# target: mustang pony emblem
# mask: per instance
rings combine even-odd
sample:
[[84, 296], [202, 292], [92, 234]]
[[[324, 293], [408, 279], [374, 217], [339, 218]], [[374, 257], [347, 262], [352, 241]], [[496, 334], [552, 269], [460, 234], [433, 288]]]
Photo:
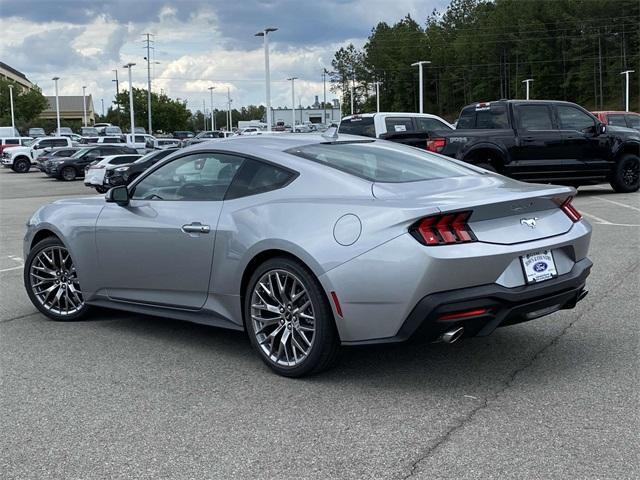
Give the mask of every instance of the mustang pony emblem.
[[521, 225], [525, 225], [533, 229], [534, 228], [536, 227], [536, 222], [538, 219], [538, 217], [535, 217], [531, 218], [524, 218], [520, 219], [520, 223]]

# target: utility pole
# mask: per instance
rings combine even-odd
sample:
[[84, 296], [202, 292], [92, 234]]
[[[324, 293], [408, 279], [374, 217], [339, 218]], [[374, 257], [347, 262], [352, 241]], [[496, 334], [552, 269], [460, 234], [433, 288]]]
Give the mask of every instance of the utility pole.
[[151, 97], [151, 71], [150, 67], [151, 63], [150, 56], [150, 51], [153, 47], [150, 45], [153, 41], [151, 39], [152, 34], [148, 33], [145, 33], [146, 39], [146, 46], [147, 54], [146, 58], [147, 62], [148, 89], [147, 95], [148, 99], [148, 132], [150, 135], [153, 133], [152, 126], [152, 120]]
[[352, 80], [350, 92], [351, 114], [352, 116], [354, 113], [354, 100], [355, 80], [355, 71], [352, 71]]
[[292, 95], [292, 126], [291, 124], [292, 130], [292, 134], [295, 130], [295, 89], [294, 85], [295, 81], [298, 77], [291, 77], [287, 79], [287, 80], [291, 81]]
[[86, 86], [82, 86], [83, 94], [83, 123], [84, 127], [87, 127], [87, 123], [86, 104]]
[[627, 70], [623, 72], [621, 72], [621, 75], [625, 75], [626, 84], [625, 91], [625, 111], [629, 113], [629, 75], [630, 73], [634, 73], [634, 70]]
[[377, 81], [375, 82], [376, 92], [376, 104], [377, 110], [376, 110], [379, 114], [380, 110], [380, 83], [382, 82]]
[[57, 135], [60, 135], [60, 127], [61, 129], [60, 122], [59, 100], [58, 89], [58, 83], [59, 77], [53, 77], [52, 80], [54, 81], [55, 85], [56, 110], [57, 128]]
[[601, 44], [600, 29], [598, 29], [598, 55], [599, 61], [598, 59], [599, 65], [599, 83], [600, 105], [601, 110], [603, 107], [603, 96], [602, 73], [602, 65]]
[[129, 63], [122, 67], [128, 69], [129, 90], [130, 108], [130, 132], [132, 136], [135, 134], [134, 107], [133, 95], [132, 78], [132, 66], [137, 65], [134, 63]]
[[105, 115], [104, 104], [104, 100], [102, 97], [101, 101], [102, 113], [102, 117], [106, 116]]
[[269, 54], [269, 50], [268, 35], [270, 32], [274, 32], [278, 30], [278, 28], [272, 27], [268, 27], [262, 31], [255, 34], [255, 36], [261, 37], [260, 36], [264, 37], [265, 70], [265, 79], [266, 101], [266, 116], [267, 130], [269, 133], [272, 129], [271, 97], [270, 92], [270, 77]]
[[419, 70], [419, 113], [423, 113], [424, 100], [423, 95], [423, 65], [432, 63], [429, 61], [418, 61], [410, 65], [413, 66], [418, 66]]
[[233, 131], [232, 130], [232, 118], [231, 103], [232, 101], [230, 97], [230, 90], [231, 89], [227, 88], [228, 112], [228, 122], [227, 127], [229, 132]]
[[526, 100], [529, 100], [530, 98], [530, 83], [534, 81], [532, 78], [530, 78], [522, 81], [522, 83], [525, 83], [526, 87]]
[[203, 98], [203, 112], [204, 126], [204, 130], [202, 131], [207, 131], [207, 125], [206, 108], [205, 101]]
[[213, 91], [216, 87], [211, 86], [207, 88], [210, 92], [210, 96], [211, 122], [211, 131], [214, 131], [215, 129], [214, 107], [213, 104]]
[[323, 119], [322, 123], [325, 124], [326, 122], [326, 75], [329, 73], [326, 68], [323, 68], [323, 75], [322, 73], [323, 81]]
[[10, 100], [11, 120], [13, 132], [13, 135], [16, 135], [15, 126], [14, 110], [13, 97], [13, 88], [14, 88], [13, 84], [8, 84]]
[[116, 95], [115, 100], [117, 112], [118, 120], [119, 123], [121, 123], [120, 113], [120, 106], [118, 98], [119, 90], [118, 70], [116, 69], [112, 71], [115, 72], [115, 79], [111, 80], [116, 83]]

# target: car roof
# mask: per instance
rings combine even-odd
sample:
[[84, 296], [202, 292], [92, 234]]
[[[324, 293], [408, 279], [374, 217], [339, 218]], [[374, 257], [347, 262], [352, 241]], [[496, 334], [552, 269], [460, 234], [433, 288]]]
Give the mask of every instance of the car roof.
[[353, 118], [368, 118], [378, 116], [407, 116], [416, 117], [437, 118], [441, 118], [434, 114], [425, 113], [405, 112], [374, 112], [372, 113], [366, 113], [350, 115], [343, 117], [342, 120], [345, 120]]
[[593, 111], [590, 113], [597, 114], [629, 114], [640, 115], [636, 112], [630, 111], [629, 112], [625, 111]]

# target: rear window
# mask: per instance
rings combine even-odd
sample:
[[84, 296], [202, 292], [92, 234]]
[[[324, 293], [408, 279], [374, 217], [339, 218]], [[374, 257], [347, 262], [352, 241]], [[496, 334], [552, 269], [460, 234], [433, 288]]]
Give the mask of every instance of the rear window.
[[638, 129], [640, 129], [640, 115], [626, 115], [626, 119], [628, 124], [628, 127]]
[[385, 145], [375, 142], [352, 142], [350, 143], [315, 144], [289, 149], [286, 153], [317, 162], [374, 182], [401, 183], [476, 174], [472, 170], [430, 153], [401, 145]]
[[455, 129], [505, 129], [509, 128], [509, 122], [505, 104], [481, 103], [474, 106], [467, 108], [462, 111]]
[[373, 117], [353, 117], [355, 118], [345, 119], [341, 121], [338, 131], [338, 133], [342, 134], [357, 135], [375, 138], [375, 130]]
[[386, 129], [388, 134], [397, 133], [410, 132], [415, 131], [415, 127], [413, 125], [412, 119], [408, 117], [386, 117], [385, 120]]
[[617, 126], [621, 126], [626, 127], [627, 125], [624, 115], [616, 115], [612, 114], [608, 116], [608, 122], [610, 125]]

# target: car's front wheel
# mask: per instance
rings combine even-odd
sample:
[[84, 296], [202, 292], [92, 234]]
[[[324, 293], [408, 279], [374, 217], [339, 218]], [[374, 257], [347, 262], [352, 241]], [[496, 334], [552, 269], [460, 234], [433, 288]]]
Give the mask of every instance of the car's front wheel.
[[28, 173], [30, 169], [31, 165], [31, 161], [25, 158], [19, 158], [14, 161], [12, 169], [17, 173]]
[[99, 194], [105, 194], [109, 189], [109, 188], [102, 186], [96, 186], [95, 189]]
[[39, 311], [53, 320], [64, 321], [76, 320], [82, 317], [89, 308], [85, 303], [73, 260], [70, 253], [61, 241], [53, 236], [39, 242], [32, 248], [27, 257], [24, 269], [24, 282], [29, 298]]
[[334, 364], [338, 354], [339, 343], [332, 312], [325, 295], [318, 281], [310, 271], [298, 262], [289, 258], [280, 257], [269, 260], [259, 266], [250, 279], [244, 298], [245, 325], [252, 344], [264, 362], [278, 374], [289, 377], [298, 377], [319, 372]]
[[615, 192], [620, 193], [628, 193], [638, 191], [640, 187], [640, 157], [632, 154], [626, 154], [619, 158], [614, 165], [611, 178], [610, 183]]
[[71, 181], [75, 180], [77, 174], [75, 168], [70, 166], [69, 166], [62, 168], [61, 174], [61, 178], [65, 181]]

